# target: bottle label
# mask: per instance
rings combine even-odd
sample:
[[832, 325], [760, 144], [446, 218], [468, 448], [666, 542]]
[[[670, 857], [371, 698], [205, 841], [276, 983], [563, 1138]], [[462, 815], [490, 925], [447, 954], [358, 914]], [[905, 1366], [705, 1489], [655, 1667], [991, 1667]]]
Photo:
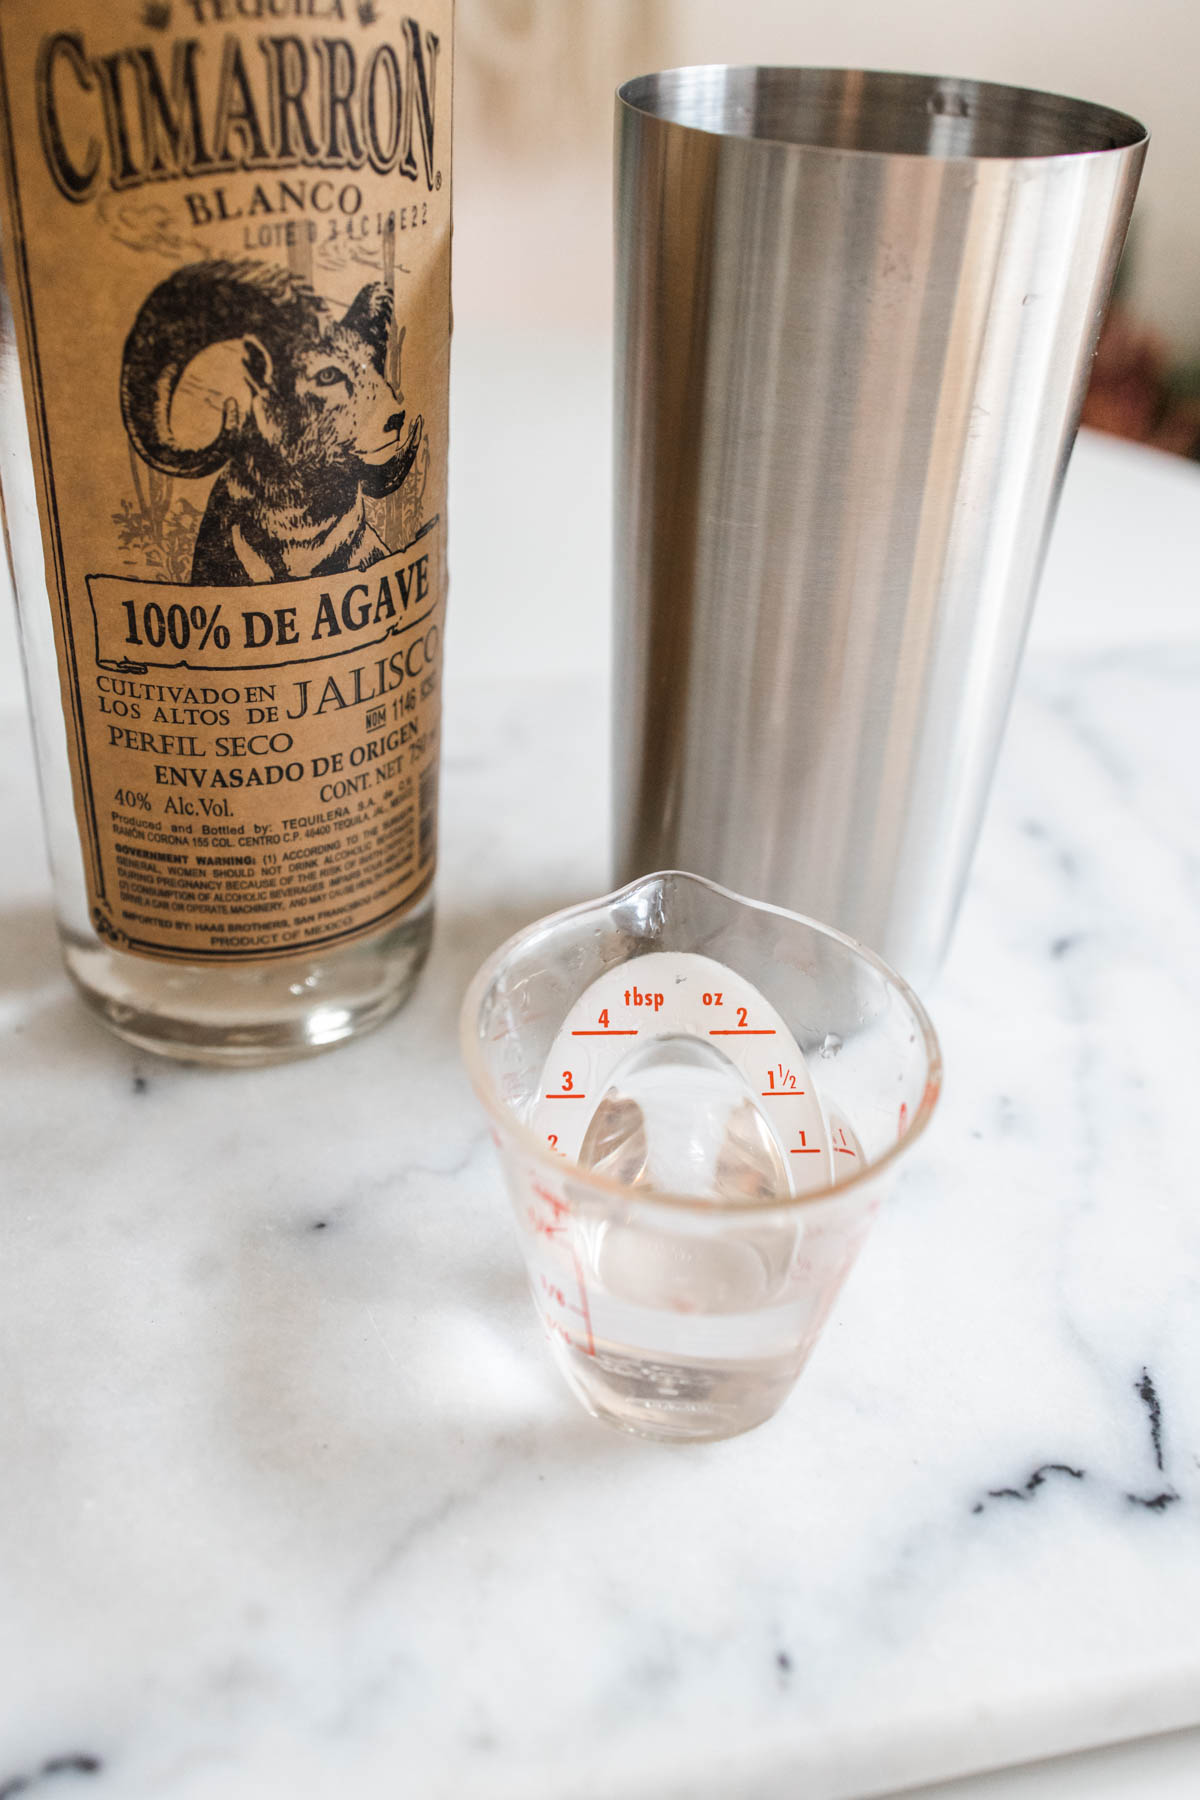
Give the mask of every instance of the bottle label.
[[0, 21], [5, 273], [13, 302], [88, 899], [96, 932], [125, 951], [192, 962], [236, 962], [333, 948], [397, 920], [430, 884], [434, 865], [445, 562], [445, 484], [448, 401], [452, 0], [423, 0], [414, 14], [392, 0], [73, 0], [4, 0]]

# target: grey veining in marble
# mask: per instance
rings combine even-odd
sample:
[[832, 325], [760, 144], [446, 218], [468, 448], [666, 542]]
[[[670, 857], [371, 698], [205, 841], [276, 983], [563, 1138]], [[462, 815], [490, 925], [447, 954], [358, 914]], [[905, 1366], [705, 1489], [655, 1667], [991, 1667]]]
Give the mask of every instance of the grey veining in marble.
[[0, 1796], [175, 1800], [404, 1796], [406, 1800], [828, 1800], [1200, 1718], [1200, 1219], [1192, 1142], [1200, 988], [1200, 820], [1194, 771], [1200, 652], [1176, 647], [1035, 658], [1027, 668], [951, 966], [931, 1001], [949, 1075], [941, 1117], [886, 1210], [793, 1401], [763, 1430], [721, 1446], [663, 1448], [617, 1437], [579, 1414], [540, 1349], [486, 1132], [455, 1058], [455, 1012], [472, 969], [517, 924], [604, 886], [601, 697], [597, 687], [451, 688], [438, 945], [416, 1002], [374, 1038], [294, 1068], [228, 1077], [139, 1059], [89, 1021], [66, 988], [52, 937], [22, 719], [3, 722], [0, 1102], [4, 1155], [0, 1233]]

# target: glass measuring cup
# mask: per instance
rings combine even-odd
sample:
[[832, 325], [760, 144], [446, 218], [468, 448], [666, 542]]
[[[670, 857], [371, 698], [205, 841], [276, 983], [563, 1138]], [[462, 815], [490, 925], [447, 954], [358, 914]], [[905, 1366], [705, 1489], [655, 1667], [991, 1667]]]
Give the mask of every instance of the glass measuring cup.
[[[472, 1083], [490, 1115], [537, 1310], [566, 1381], [591, 1413], [617, 1427], [659, 1439], [712, 1440], [750, 1429], [777, 1411], [807, 1359], [902, 1156], [925, 1129], [941, 1088], [940, 1052], [927, 1015], [906, 984], [873, 954], [834, 929], [732, 893], [689, 873], [664, 872], [542, 920], [508, 940], [478, 972], [463, 1003], [461, 1048]], [[683, 1192], [659, 1187], [664, 1167], [687, 1177]]]

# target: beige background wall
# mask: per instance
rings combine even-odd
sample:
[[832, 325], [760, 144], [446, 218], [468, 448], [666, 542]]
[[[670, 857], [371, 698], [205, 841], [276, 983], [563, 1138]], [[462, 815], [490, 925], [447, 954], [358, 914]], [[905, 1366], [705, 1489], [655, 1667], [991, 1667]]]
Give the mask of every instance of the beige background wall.
[[603, 327], [610, 309], [609, 183], [612, 86], [629, 73], [678, 62], [761, 61], [919, 69], [1013, 82], [1078, 94], [1132, 111], [1150, 125], [1154, 138], [1138, 210], [1131, 294], [1142, 317], [1164, 330], [1180, 354], [1200, 352], [1200, 0], [909, 0], [888, 6], [877, 0], [459, 0], [456, 305], [463, 319]]

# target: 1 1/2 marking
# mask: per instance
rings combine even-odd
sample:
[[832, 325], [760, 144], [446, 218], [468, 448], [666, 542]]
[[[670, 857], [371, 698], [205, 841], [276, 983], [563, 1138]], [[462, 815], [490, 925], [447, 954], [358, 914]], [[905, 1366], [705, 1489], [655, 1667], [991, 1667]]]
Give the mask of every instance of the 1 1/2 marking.
[[782, 1097], [803, 1096], [807, 1090], [798, 1088], [795, 1073], [780, 1063], [767, 1071], [768, 1088], [762, 1091], [762, 1097]]

